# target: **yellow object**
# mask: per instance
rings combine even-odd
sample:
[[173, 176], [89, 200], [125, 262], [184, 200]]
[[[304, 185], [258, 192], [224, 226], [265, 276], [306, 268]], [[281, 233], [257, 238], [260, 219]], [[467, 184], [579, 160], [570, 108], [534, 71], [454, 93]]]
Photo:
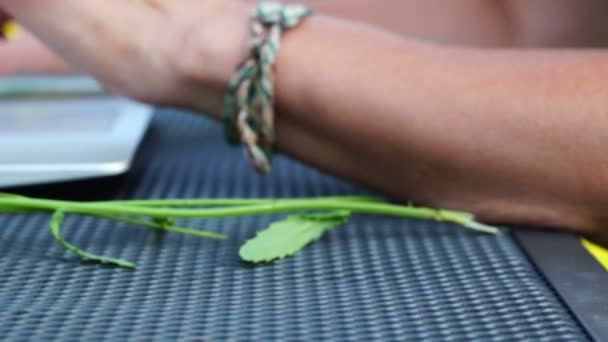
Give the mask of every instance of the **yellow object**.
[[17, 23], [16, 23], [12, 21], [8, 21], [10, 22], [5, 23], [2, 28], [2, 32], [5, 37], [10, 40], [17, 38], [20, 32], [20, 28]]
[[587, 240], [583, 239], [582, 242], [585, 247], [606, 269], [608, 272], [608, 250], [601, 247], [592, 243]]

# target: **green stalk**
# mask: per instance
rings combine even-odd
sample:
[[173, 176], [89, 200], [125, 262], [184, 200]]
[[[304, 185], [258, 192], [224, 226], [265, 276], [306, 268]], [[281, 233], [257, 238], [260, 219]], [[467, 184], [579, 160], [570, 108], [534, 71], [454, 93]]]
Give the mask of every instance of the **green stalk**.
[[228, 236], [226, 235], [204, 230], [199, 230], [188, 228], [180, 227], [172, 225], [166, 224], [160, 224], [153, 222], [142, 220], [135, 219], [127, 217], [114, 215], [107, 215], [93, 214], [92, 216], [125, 223], [166, 231], [179, 234], [203, 238], [207, 238], [221, 240], [227, 240]]
[[[107, 204], [126, 205], [140, 207], [216, 207], [239, 206], [251, 205], [270, 204], [274, 203], [278, 201], [283, 202], [298, 201], [302, 199], [289, 198], [281, 199], [253, 198], [243, 199], [225, 198], [211, 198], [207, 199], [163, 199], [141, 200], [112, 200], [106, 201], [88, 202], [88, 204]], [[368, 202], [382, 203], [381, 199], [375, 197], [365, 196], [336, 196], [332, 197], [325, 197], [311, 198], [312, 200], [316, 199], [335, 200], [345, 201]]]
[[[11, 194], [0, 193], [0, 213], [14, 213], [48, 211], [54, 212], [49, 225], [51, 233], [55, 240], [65, 248], [85, 259], [132, 269], [136, 265], [126, 260], [95, 255], [82, 250], [66, 241], [60, 234], [60, 228], [65, 212], [88, 215], [165, 231], [206, 238], [227, 239], [225, 235], [212, 232], [179, 227], [175, 226], [171, 220], [178, 218], [193, 219], [221, 218], [293, 212], [332, 212], [343, 211], [366, 214], [374, 214], [449, 222], [487, 233], [497, 233], [499, 229], [476, 222], [474, 216], [465, 212], [396, 205], [383, 202], [376, 198], [361, 196], [351, 196], [298, 199], [289, 198], [285, 199], [171, 199], [82, 202], [32, 198]], [[153, 221], [144, 220], [134, 217], [147, 217]]]
[[110, 202], [102, 203], [83, 203], [45, 199], [23, 198], [16, 197], [0, 198], [0, 208], [4, 206], [13, 207], [23, 207], [37, 209], [54, 210], [61, 208], [68, 212], [96, 215], [119, 215], [142, 216], [161, 219], [168, 218], [187, 218], [192, 219], [221, 218], [304, 211], [346, 210], [355, 213], [376, 214], [410, 218], [415, 219], [427, 219], [454, 223], [472, 229], [489, 233], [498, 233], [496, 228], [484, 225], [475, 221], [473, 215], [463, 212], [448, 210], [440, 210], [428, 208], [420, 208], [383, 203], [351, 201], [324, 198], [312, 199], [273, 200], [267, 203], [224, 208], [198, 209], [180, 209], [145, 207], [132, 206]]
[[61, 225], [63, 223], [65, 211], [60, 208], [54, 212], [49, 223], [50, 232], [54, 239], [65, 249], [77, 255], [84, 260], [98, 262], [104, 264], [112, 265], [124, 268], [132, 269], [136, 268], [136, 264], [123, 259], [101, 256], [86, 252], [66, 241], [60, 233]]
[[0, 213], [3, 214], [23, 214], [30, 213], [43, 212], [46, 210], [42, 209], [31, 208], [21, 207], [3, 206], [1, 207], [0, 208]]

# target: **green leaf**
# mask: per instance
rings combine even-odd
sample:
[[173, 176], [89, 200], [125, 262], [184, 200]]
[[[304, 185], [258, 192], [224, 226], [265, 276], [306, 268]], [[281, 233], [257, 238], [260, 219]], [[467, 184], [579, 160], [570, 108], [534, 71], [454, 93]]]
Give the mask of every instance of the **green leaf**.
[[65, 216], [63, 210], [59, 209], [54, 212], [49, 223], [50, 231], [53, 237], [61, 246], [85, 260], [97, 262], [104, 264], [114, 265], [115, 266], [132, 269], [136, 267], [135, 264], [125, 260], [95, 255], [84, 251], [66, 241], [60, 234], [60, 228]]
[[241, 248], [239, 252], [240, 258], [246, 261], [255, 263], [270, 262], [274, 260], [289, 257], [296, 253], [312, 242], [317, 240], [322, 237], [324, 233], [347, 221], [351, 214], [347, 211], [335, 211], [327, 213], [317, 214], [294, 215], [290, 216], [283, 220], [273, 223], [267, 228], [259, 232], [254, 238], [247, 241]]

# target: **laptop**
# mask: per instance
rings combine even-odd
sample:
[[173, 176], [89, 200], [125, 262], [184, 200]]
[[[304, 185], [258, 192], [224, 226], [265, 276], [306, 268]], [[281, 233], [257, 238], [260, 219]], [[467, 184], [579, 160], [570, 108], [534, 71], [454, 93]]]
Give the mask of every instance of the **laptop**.
[[153, 111], [152, 107], [105, 93], [96, 81], [84, 76], [24, 75], [0, 78], [0, 188], [60, 182], [118, 175], [129, 170], [133, 158], [149, 124]]

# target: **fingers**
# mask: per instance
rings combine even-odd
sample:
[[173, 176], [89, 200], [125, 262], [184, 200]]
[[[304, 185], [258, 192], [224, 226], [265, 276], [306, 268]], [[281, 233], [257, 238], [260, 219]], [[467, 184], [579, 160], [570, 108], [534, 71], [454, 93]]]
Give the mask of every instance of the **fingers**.
[[38, 41], [26, 32], [22, 32], [18, 39], [13, 40], [0, 45], [0, 75], [5, 75], [19, 73], [70, 73], [75, 71], [69, 67], [58, 57], [50, 51]]
[[22, 24], [28, 28], [48, 46], [70, 63], [101, 77], [110, 76], [123, 72], [133, 58], [142, 53], [146, 31], [155, 26], [155, 21], [159, 20], [158, 13], [152, 11], [140, 1], [114, 0], [0, 0], [0, 4]]

